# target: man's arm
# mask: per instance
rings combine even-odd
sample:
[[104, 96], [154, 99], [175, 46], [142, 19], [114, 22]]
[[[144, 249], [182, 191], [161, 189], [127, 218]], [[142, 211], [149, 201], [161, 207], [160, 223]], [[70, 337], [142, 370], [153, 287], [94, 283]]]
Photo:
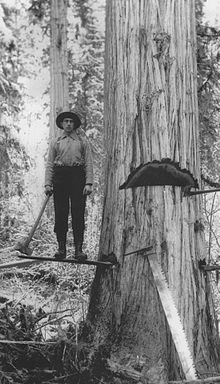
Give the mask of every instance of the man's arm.
[[[56, 142], [52, 141], [49, 148], [48, 158], [47, 160], [45, 174], [45, 189], [46, 187], [50, 187], [52, 188], [53, 181], [53, 177], [54, 163], [56, 153], [55, 148], [55, 143]], [[49, 191], [49, 188], [48, 189]]]

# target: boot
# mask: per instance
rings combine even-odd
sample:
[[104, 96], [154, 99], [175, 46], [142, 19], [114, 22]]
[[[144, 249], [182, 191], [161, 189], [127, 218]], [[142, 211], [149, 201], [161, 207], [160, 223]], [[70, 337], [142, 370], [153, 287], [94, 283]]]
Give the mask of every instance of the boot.
[[58, 241], [58, 250], [55, 254], [54, 257], [57, 259], [61, 259], [61, 260], [66, 258], [66, 241]]
[[75, 259], [81, 260], [82, 261], [87, 259], [87, 254], [85, 254], [82, 250], [82, 244], [76, 244], [75, 247]]

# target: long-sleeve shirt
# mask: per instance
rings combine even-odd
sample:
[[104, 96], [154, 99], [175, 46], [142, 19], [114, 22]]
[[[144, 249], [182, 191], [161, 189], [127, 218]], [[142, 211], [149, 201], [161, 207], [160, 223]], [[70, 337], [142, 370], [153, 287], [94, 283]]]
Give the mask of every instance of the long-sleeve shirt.
[[48, 160], [47, 160], [45, 176], [45, 186], [47, 185], [52, 186], [52, 182], [53, 176], [54, 166], [66, 166], [83, 165], [85, 170], [86, 184], [93, 184], [93, 166], [91, 150], [88, 140], [85, 135], [86, 134], [82, 135], [80, 131], [76, 130], [71, 133], [71, 135], [66, 135], [64, 131], [61, 135], [52, 140], [49, 149]]

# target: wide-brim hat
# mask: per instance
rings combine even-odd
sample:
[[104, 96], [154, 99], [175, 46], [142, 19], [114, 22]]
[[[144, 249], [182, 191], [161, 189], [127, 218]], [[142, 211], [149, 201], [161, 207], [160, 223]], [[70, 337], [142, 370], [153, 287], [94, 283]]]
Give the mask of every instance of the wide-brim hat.
[[71, 118], [74, 122], [74, 127], [75, 129], [79, 127], [81, 125], [81, 121], [79, 117], [76, 113], [69, 111], [65, 111], [61, 113], [56, 117], [56, 125], [61, 129], [63, 129], [62, 124], [61, 126], [62, 121], [66, 118]]

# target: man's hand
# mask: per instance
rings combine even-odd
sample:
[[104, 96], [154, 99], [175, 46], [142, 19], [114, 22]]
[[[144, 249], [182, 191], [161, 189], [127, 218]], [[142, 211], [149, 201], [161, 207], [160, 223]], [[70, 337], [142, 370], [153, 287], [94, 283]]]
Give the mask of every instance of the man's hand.
[[47, 196], [51, 196], [53, 193], [53, 187], [48, 185], [46, 185], [45, 188], [45, 193]]
[[90, 184], [86, 184], [83, 191], [83, 195], [90, 195], [91, 194], [93, 190], [93, 186]]

